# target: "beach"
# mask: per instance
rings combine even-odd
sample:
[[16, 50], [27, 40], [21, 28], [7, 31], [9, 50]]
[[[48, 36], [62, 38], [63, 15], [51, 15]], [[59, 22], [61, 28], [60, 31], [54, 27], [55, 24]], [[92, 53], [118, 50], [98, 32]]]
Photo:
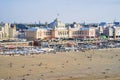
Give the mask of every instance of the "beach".
[[0, 80], [120, 80], [120, 49], [118, 48], [111, 48], [109, 49], [101, 49], [89, 50], [74, 52], [76, 51], [64, 52], [57, 52], [56, 54], [52, 53], [35, 55], [19, 56], [8, 56], [0, 55]]

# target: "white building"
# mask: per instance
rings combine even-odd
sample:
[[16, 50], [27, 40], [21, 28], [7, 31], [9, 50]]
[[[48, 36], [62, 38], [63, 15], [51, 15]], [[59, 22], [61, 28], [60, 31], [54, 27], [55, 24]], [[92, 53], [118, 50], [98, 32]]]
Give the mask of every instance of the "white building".
[[16, 38], [16, 34], [17, 36], [16, 32], [17, 33], [16, 28], [16, 26], [14, 25], [12, 26], [11, 24], [7, 23], [3, 24], [0, 24], [0, 39], [5, 39]]

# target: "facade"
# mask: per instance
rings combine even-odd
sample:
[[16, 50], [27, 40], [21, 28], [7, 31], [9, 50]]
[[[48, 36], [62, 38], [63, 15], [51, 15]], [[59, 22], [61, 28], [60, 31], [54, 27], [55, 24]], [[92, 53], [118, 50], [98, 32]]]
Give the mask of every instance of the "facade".
[[18, 36], [18, 32], [16, 30], [16, 25], [11, 25], [11, 27], [9, 29], [9, 38], [17, 38]]
[[6, 23], [7, 24], [1, 24], [0, 27], [1, 28], [0, 31], [0, 38], [3, 39], [9, 38], [9, 30], [10, 24]]
[[27, 40], [31, 40], [40, 39], [47, 39], [52, 38], [52, 30], [47, 28], [36, 27], [34, 28], [30, 28], [25, 32], [25, 36]]
[[114, 39], [120, 39], [120, 27], [114, 27]]
[[112, 27], [108, 27], [104, 29], [104, 34], [110, 38], [112, 38], [114, 35], [113, 36], [114, 32], [114, 28]]
[[3, 34], [4, 31], [4, 29], [3, 25], [0, 25], [0, 38], [1, 40], [4, 36], [4, 32]]
[[115, 39], [120, 38], [120, 27], [114, 26], [110, 26], [112, 27], [107, 27], [104, 29], [104, 33], [107, 37], [108, 35], [108, 38], [114, 38]]
[[40, 37], [41, 35], [39, 28], [35, 27], [37, 28], [29, 28], [25, 33], [26, 39], [29, 40], [39, 39], [39, 37], [37, 37], [37, 35], [38, 33]]
[[10, 23], [6, 23], [4, 24], [0, 24], [0, 39], [5, 39], [16, 38], [17, 35], [16, 32], [17, 34], [16, 27], [15, 25], [8, 24]]
[[96, 31], [95, 33], [95, 28], [81, 28], [80, 31], [80, 37], [83, 38], [95, 38], [96, 34], [95, 36]]
[[69, 38], [79, 38], [80, 36], [80, 28], [82, 28], [82, 26], [81, 25], [76, 23], [75, 21], [73, 24], [71, 24], [68, 28], [68, 30], [69, 34], [68, 32]]
[[79, 24], [75, 23], [74, 23], [71, 25], [67, 26], [63, 23], [57, 19], [56, 19], [51, 23], [47, 25], [49, 26], [45, 26], [30, 28], [24, 33], [27, 35], [25, 35], [28, 41], [29, 40], [41, 39], [45, 39], [60, 38], [82, 38], [86, 37], [88, 38], [92, 38], [96, 36], [95, 33], [95, 28], [85, 28]]
[[57, 19], [56, 19], [51, 23], [50, 22], [49, 27], [52, 28], [52, 38], [68, 38], [68, 32], [67, 28], [64, 23], [63, 23]]

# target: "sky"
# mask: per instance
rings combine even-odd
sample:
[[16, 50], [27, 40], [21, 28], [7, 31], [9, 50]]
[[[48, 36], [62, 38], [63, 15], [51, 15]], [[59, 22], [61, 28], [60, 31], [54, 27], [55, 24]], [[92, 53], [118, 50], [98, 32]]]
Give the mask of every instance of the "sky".
[[42, 23], [49, 22], [49, 23], [53, 21], [56, 17], [57, 18], [63, 22], [66, 23], [78, 22], [79, 23], [85, 22], [89, 23], [108, 22], [112, 22], [115, 20], [120, 22], [120, 0], [0, 0], [0, 22], [4, 22], [15, 23], [13, 22], [20, 23], [38, 23], [39, 21]]

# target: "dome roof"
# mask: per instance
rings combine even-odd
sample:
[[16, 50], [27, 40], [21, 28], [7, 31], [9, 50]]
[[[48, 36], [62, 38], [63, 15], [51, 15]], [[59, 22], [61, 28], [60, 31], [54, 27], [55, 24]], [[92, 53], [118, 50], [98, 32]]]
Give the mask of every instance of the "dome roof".
[[56, 27], [60, 28], [63, 27], [61, 28], [65, 27], [65, 24], [60, 21], [56, 18], [53, 22], [51, 22], [48, 26], [52, 28], [56, 28]]

